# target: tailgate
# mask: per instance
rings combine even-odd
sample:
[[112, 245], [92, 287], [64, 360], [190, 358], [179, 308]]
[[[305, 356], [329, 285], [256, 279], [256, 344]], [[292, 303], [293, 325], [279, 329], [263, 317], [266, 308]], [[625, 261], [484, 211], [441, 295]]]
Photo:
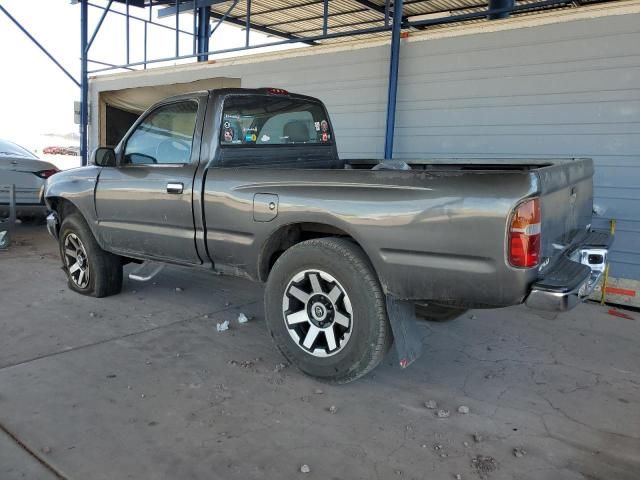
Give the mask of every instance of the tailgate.
[[591, 223], [593, 203], [593, 163], [591, 159], [573, 159], [560, 161], [553, 165], [542, 168], [536, 171], [540, 183], [541, 227], [541, 257], [550, 259], [560, 254], [584, 232]]

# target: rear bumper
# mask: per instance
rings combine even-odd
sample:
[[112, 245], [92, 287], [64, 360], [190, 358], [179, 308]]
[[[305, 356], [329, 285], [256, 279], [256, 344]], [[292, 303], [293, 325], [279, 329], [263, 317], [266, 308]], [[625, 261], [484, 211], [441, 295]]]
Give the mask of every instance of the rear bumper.
[[606, 268], [609, 247], [613, 240], [613, 236], [606, 232], [591, 232], [577, 245], [572, 247], [566, 255], [560, 258], [552, 268], [544, 274], [544, 277], [533, 284], [531, 291], [525, 302], [529, 308], [548, 311], [566, 311], [571, 309], [590, 295], [597, 285]]

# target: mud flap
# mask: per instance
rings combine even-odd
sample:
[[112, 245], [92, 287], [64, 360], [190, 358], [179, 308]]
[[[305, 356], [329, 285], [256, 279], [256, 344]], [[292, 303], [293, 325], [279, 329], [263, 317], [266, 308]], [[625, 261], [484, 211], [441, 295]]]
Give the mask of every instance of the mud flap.
[[395, 347], [398, 357], [399, 364], [401, 368], [406, 368], [421, 356], [423, 349], [423, 341], [421, 333], [418, 328], [415, 313], [415, 306], [413, 302], [399, 300], [391, 296], [387, 295], [386, 300], [387, 311], [393, 334]]

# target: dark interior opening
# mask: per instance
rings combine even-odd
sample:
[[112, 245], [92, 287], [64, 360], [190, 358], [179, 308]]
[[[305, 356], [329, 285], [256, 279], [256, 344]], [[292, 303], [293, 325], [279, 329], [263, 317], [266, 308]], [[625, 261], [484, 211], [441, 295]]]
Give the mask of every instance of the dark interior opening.
[[129, 129], [135, 122], [139, 118], [139, 114], [131, 112], [108, 105], [106, 105], [106, 145], [111, 146], [117, 145]]

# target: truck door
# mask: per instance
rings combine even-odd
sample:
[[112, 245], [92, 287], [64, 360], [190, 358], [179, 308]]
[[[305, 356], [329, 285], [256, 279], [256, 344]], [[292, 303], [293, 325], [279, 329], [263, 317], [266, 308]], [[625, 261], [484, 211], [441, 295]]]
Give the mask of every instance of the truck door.
[[96, 190], [96, 207], [100, 230], [106, 242], [118, 253], [190, 263], [201, 263], [195, 245], [195, 235], [192, 205], [194, 175], [199, 162], [200, 137], [207, 98], [204, 94], [163, 103], [146, 112], [120, 144], [117, 167], [102, 168]]

